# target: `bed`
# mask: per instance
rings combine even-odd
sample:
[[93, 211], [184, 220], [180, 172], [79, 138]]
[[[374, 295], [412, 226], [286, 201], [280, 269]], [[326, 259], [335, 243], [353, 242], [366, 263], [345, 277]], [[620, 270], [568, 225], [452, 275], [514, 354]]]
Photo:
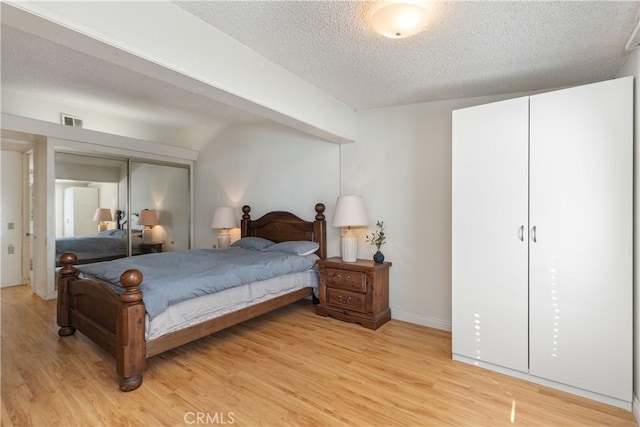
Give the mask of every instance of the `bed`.
[[[58, 275], [57, 323], [60, 327], [58, 332], [61, 337], [69, 336], [80, 331], [115, 357], [120, 390], [125, 392], [134, 390], [140, 386], [147, 358], [203, 337], [307, 297], [314, 297], [312, 285], [300, 284], [272, 295], [262, 289], [264, 283], [279, 280], [275, 278], [223, 290], [220, 294], [249, 286], [249, 292], [262, 292], [259, 298], [234, 308], [230, 307], [223, 312], [171, 329], [171, 325], [160, 334], [153, 334], [153, 323], [164, 314], [159, 314], [150, 321], [143, 298], [143, 275], [138, 269], [128, 269], [119, 276], [120, 292], [115, 291], [112, 284], [92, 278], [81, 278], [79, 269], [92, 266], [75, 266], [76, 259], [74, 253], [66, 253], [61, 256], [62, 267]], [[310, 241], [317, 242], [316, 258], [326, 258], [326, 225], [323, 204], [319, 203], [315, 207], [315, 221], [305, 221], [288, 212], [278, 211], [268, 213], [256, 220], [251, 219], [249, 206], [242, 207], [241, 237], [262, 238], [273, 242]], [[197, 304], [201, 307], [213, 305], [210, 298], [216, 298], [218, 294], [201, 296], [169, 306], [169, 310], [181, 304]], [[169, 255], [162, 253], [131, 257], [142, 259]], [[118, 260], [98, 264], [105, 265], [124, 261]], [[188, 278], [195, 281], [198, 277]]]
[[[116, 222], [117, 228], [100, 232], [95, 235], [88, 236], [68, 237], [60, 237], [56, 238], [56, 266], [61, 267], [60, 258], [63, 253], [69, 252], [73, 252], [76, 257], [75, 265], [105, 261], [126, 257], [128, 253], [128, 234], [127, 230], [122, 228], [122, 211], [118, 209]], [[141, 231], [132, 230], [132, 253], [135, 255], [141, 253], [139, 245], [142, 242]]]

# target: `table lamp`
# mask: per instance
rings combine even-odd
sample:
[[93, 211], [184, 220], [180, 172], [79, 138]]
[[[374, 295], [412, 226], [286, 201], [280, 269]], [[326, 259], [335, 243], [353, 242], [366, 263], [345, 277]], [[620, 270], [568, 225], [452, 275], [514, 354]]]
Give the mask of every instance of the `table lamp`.
[[363, 226], [368, 225], [368, 220], [363, 200], [360, 196], [350, 195], [338, 197], [337, 202], [332, 221], [332, 226], [346, 228], [343, 233], [341, 239], [341, 246], [342, 260], [345, 262], [356, 262], [358, 245], [357, 238], [350, 227]]
[[229, 229], [239, 227], [235, 213], [234, 208], [230, 207], [219, 207], [215, 210], [211, 225], [211, 229], [219, 229], [221, 230], [218, 235], [218, 247], [224, 249], [230, 247], [230, 238]]

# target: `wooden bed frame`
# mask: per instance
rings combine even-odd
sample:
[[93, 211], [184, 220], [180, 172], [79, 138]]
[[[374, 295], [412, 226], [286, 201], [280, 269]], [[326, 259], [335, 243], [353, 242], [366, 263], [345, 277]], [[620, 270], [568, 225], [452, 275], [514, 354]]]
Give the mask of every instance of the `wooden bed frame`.
[[[138, 288], [143, 279], [142, 273], [134, 269], [123, 272], [119, 280], [125, 291], [119, 296], [102, 281], [78, 278], [78, 272], [73, 266], [76, 260], [72, 252], [61, 255], [62, 268], [58, 276], [57, 322], [60, 327], [58, 332], [61, 337], [70, 336], [78, 330], [115, 356], [120, 391], [133, 391], [141, 385], [146, 359], [158, 354], [289, 304], [313, 294], [311, 287], [307, 287], [168, 334], [149, 341], [145, 341], [145, 310], [142, 291]], [[317, 253], [320, 258], [326, 258], [326, 225], [323, 204], [319, 203], [315, 207], [315, 221], [307, 222], [288, 212], [271, 212], [256, 220], [250, 220], [250, 206], [242, 207], [241, 236], [253, 236], [266, 238], [277, 242], [293, 240], [315, 240], [320, 246]]]

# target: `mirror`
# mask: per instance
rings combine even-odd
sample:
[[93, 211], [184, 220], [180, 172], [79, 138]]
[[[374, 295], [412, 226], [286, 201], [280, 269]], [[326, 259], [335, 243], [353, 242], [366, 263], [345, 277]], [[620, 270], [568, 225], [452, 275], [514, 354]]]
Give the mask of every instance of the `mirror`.
[[121, 217], [127, 206], [128, 168], [128, 160], [96, 157], [58, 152], [55, 156], [55, 215], [56, 261], [58, 265], [59, 257], [63, 252], [75, 252], [79, 263], [96, 262], [128, 256], [129, 248], [126, 225]]
[[[61, 254], [65, 252], [75, 252], [79, 263], [99, 262], [133, 255], [190, 249], [190, 181], [189, 167], [67, 153], [57, 152], [55, 158], [56, 260], [57, 266]], [[128, 200], [132, 206], [128, 210]]]
[[137, 224], [138, 230], [142, 230], [143, 236], [140, 246], [141, 253], [184, 250], [190, 248], [190, 201], [189, 168], [162, 164], [155, 164], [132, 161], [130, 174], [131, 178], [131, 212], [138, 215], [134, 220]]

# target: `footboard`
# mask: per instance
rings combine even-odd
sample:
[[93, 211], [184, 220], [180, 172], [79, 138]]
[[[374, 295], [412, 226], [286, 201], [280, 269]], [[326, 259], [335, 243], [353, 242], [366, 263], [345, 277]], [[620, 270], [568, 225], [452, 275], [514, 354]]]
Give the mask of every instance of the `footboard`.
[[120, 391], [132, 391], [142, 384], [142, 373], [145, 366], [146, 356], [144, 331], [145, 325], [145, 310], [141, 292], [138, 287], [144, 278], [139, 270], [127, 270], [120, 277], [120, 282], [125, 291], [119, 296], [104, 283], [94, 280], [78, 278], [78, 270], [73, 266], [77, 259], [73, 253], [65, 253], [59, 259], [63, 266], [58, 277], [58, 300], [57, 321], [60, 328], [58, 333], [62, 337], [72, 335], [78, 330], [116, 357], [117, 372], [120, 379]]

